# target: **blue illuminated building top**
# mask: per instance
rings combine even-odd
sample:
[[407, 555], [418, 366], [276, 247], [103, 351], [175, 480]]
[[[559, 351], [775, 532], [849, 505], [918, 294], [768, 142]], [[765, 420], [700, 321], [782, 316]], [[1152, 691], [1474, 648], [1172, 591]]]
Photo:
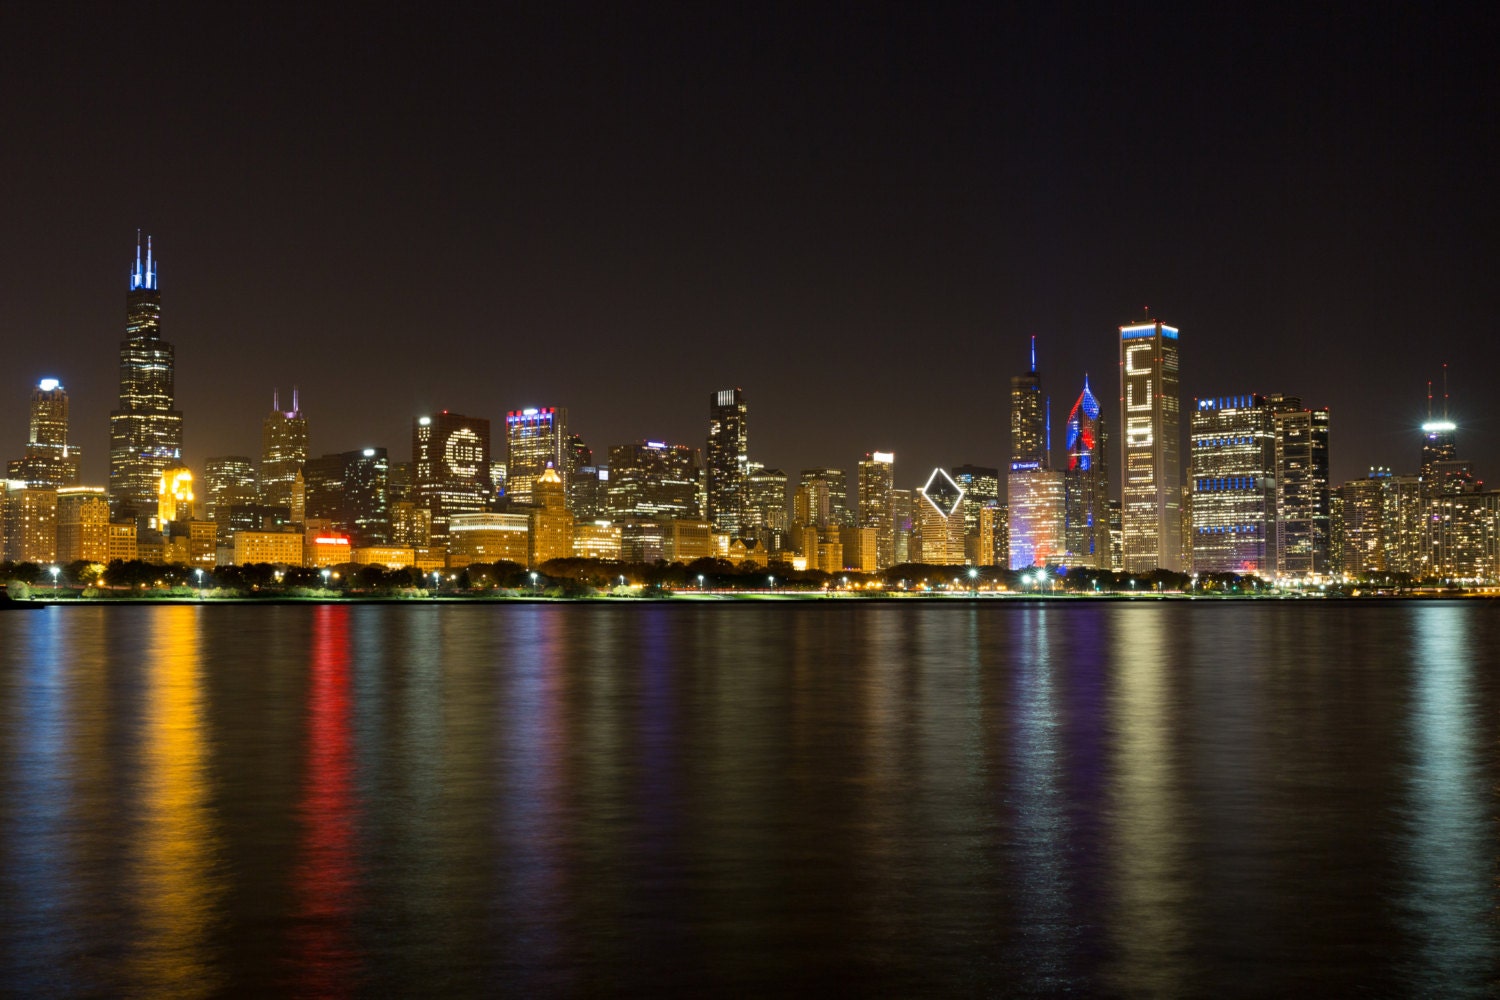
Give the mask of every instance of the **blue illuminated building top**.
[[1178, 340], [1179, 329], [1158, 323], [1150, 323], [1121, 327], [1120, 330], [1121, 339], [1133, 339], [1153, 337], [1159, 328], [1164, 339]]
[[153, 258], [152, 244], [150, 235], [146, 236], [144, 265], [142, 259], [141, 235], [138, 229], [137, 238], [137, 253], [130, 280], [130, 290], [158, 290], [157, 268]]

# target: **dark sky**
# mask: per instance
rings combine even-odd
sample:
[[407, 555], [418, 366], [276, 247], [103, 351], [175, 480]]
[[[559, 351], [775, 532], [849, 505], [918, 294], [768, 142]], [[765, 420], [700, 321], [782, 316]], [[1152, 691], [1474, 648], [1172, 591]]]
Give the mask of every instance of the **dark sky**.
[[1495, 396], [1500, 222], [1495, 21], [1483, 4], [1451, 10], [1319, 5], [1273, 14], [1254, 4], [1138, 9], [842, 5], [825, 11], [681, 4], [654, 15], [626, 6], [538, 5], [500, 16], [406, 4], [396, 11], [128, 4], [54, 12], [41, 4], [7, 6], [0, 43], [5, 299], [0, 435], [7, 457], [21, 454], [29, 386], [52, 374], [70, 389], [87, 481], [104, 482], [127, 278], [137, 226], [155, 235], [190, 465], [212, 454], [255, 454], [273, 386], [300, 385], [315, 454], [379, 443], [408, 458], [412, 415], [440, 407], [502, 421], [507, 408], [561, 404], [595, 451], [644, 436], [702, 445], [710, 391], [737, 383], [751, 402], [751, 457], [777, 467], [852, 466], [865, 450], [894, 449], [900, 486], [918, 485], [933, 464], [1000, 464], [1006, 457], [1007, 386], [1035, 333], [1058, 432], [1087, 369], [1108, 409], [1118, 398], [1116, 327], [1149, 310], [1182, 330], [1184, 412], [1195, 395], [1283, 391], [1332, 408], [1335, 481], [1380, 463], [1414, 471], [1426, 381], [1447, 359], [1462, 452], [1500, 482], [1500, 404]]

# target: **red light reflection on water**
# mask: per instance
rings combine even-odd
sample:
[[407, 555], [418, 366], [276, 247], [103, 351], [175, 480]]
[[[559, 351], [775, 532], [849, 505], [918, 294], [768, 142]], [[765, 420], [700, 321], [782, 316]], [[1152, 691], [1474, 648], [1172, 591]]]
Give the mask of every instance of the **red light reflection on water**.
[[299, 812], [303, 829], [298, 862], [292, 881], [298, 909], [292, 950], [299, 992], [322, 996], [343, 996], [354, 992], [360, 957], [351, 940], [358, 882], [355, 860], [356, 804], [353, 789], [353, 762], [349, 665], [348, 607], [324, 604], [314, 612], [307, 725], [305, 775]]

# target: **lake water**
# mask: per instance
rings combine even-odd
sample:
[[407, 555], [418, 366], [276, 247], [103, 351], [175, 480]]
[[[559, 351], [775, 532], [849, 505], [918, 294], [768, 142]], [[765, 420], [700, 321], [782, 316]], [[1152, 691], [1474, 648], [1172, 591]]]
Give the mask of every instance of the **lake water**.
[[22, 995], [820, 994], [1497, 995], [1500, 984], [1500, 602], [1325, 603], [851, 602], [810, 603], [72, 607], [0, 615], [0, 980]]

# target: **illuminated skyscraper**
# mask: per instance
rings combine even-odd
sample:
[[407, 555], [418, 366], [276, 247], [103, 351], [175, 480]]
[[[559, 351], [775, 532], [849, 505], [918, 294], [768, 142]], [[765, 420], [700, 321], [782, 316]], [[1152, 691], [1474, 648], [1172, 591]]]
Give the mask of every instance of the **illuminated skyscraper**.
[[1394, 569], [1399, 535], [1397, 481], [1389, 469], [1372, 467], [1365, 478], [1350, 481], [1339, 488], [1342, 505], [1342, 571], [1355, 578], [1386, 573]]
[[638, 442], [611, 447], [608, 484], [606, 492], [609, 515], [615, 519], [630, 517], [650, 519], [663, 518], [698, 519], [700, 512], [698, 496], [701, 474], [696, 449], [686, 445], [672, 445], [662, 442]]
[[1037, 362], [1035, 337], [1031, 337], [1030, 370], [1011, 379], [1011, 458], [1007, 479], [1007, 528], [1010, 568], [1015, 569], [1061, 562], [1064, 555], [1064, 478], [1050, 469], [1050, 406], [1042, 391]]
[[1042, 393], [1040, 376], [1037, 365], [1036, 340], [1034, 335], [1030, 340], [1030, 368], [1026, 373], [1012, 377], [1010, 395], [1011, 409], [1010, 418], [1011, 468], [1046, 469], [1050, 466], [1049, 454], [1047, 401]]
[[1179, 330], [1157, 321], [1120, 327], [1122, 461], [1122, 542], [1123, 570], [1132, 573], [1147, 573], [1157, 568], [1176, 571], [1181, 569], [1181, 492], [1179, 368]]
[[875, 530], [875, 568], [882, 569], [895, 565], [895, 540], [894, 511], [892, 494], [894, 489], [893, 452], [870, 452], [858, 465], [858, 515], [860, 528], [869, 528]]
[[99, 487], [72, 487], [59, 490], [57, 504], [57, 561], [66, 564], [81, 560], [93, 563], [107, 563], [109, 559], [109, 511], [104, 489]]
[[736, 537], [742, 535], [746, 517], [745, 511], [748, 470], [747, 406], [741, 388], [719, 390], [710, 397], [710, 428], [705, 453], [708, 517], [715, 530]]
[[1331, 494], [1329, 480], [1329, 412], [1328, 408], [1304, 409], [1299, 398], [1273, 394], [1265, 400], [1273, 415], [1275, 434], [1276, 516], [1276, 569], [1279, 574], [1318, 575], [1334, 571], [1340, 567], [1329, 565], [1329, 546], [1331, 531]]
[[290, 507], [293, 484], [309, 455], [307, 421], [300, 411], [298, 390], [294, 385], [292, 395], [292, 409], [282, 412], [279, 407], [279, 393], [273, 389], [273, 408], [263, 421], [261, 458], [259, 472], [260, 503], [267, 506]]
[[788, 476], [780, 469], [755, 468], [753, 463], [747, 481], [747, 533], [760, 541], [764, 552], [778, 552], [787, 544], [790, 525], [788, 511]]
[[966, 560], [964, 543], [966, 531], [965, 510], [965, 492], [944, 469], [938, 468], [933, 470], [925, 486], [918, 491], [916, 519], [920, 526], [919, 531], [921, 542], [920, 562], [929, 565], [963, 565]]
[[848, 480], [844, 470], [828, 468], [801, 469], [798, 486], [811, 488], [816, 499], [810, 522], [822, 529], [853, 525], [855, 520], [848, 502]]
[[1066, 431], [1067, 465], [1064, 475], [1064, 541], [1067, 552], [1066, 561], [1072, 565], [1108, 569], [1110, 564], [1110, 549], [1108, 515], [1109, 482], [1107, 468], [1107, 441], [1101, 407], [1092, 393], [1086, 375], [1082, 392], [1069, 414]]
[[12, 461], [9, 466], [10, 479], [24, 481], [28, 486], [54, 489], [78, 485], [80, 455], [79, 450], [68, 443], [69, 398], [57, 379], [42, 379], [31, 393], [28, 442], [22, 459]]
[[449, 519], [456, 514], [480, 513], [488, 510], [491, 496], [490, 420], [443, 411], [435, 415], [418, 417], [413, 421], [413, 459], [412, 500], [416, 506], [431, 511], [431, 546], [447, 546]]
[[561, 478], [566, 492], [569, 482], [568, 436], [566, 408], [527, 408], [507, 412], [506, 423], [508, 452], [506, 490], [507, 499], [515, 505], [531, 505], [534, 501], [532, 491], [535, 480], [551, 465]]
[[1201, 573], [1228, 573], [1273, 575], [1277, 564], [1275, 440], [1275, 420], [1263, 397], [1249, 394], [1198, 400], [1190, 420], [1191, 490], [1191, 547], [1194, 571]]
[[988, 515], [991, 519], [991, 528], [985, 539], [981, 539], [981, 522], [985, 517], [984, 510], [997, 510], [1000, 505], [1000, 478], [998, 469], [967, 464], [953, 467], [950, 471], [953, 479], [965, 492], [965, 499], [966, 561], [973, 565], [993, 565], [993, 514]]
[[334, 530], [349, 535], [354, 546], [386, 545], [390, 540], [391, 528], [389, 497], [389, 465], [386, 448], [367, 448], [309, 459], [304, 467], [305, 499], [305, 518], [330, 521]]
[[156, 266], [149, 236], [144, 249], [144, 261], [138, 234], [137, 253], [127, 296], [126, 339], [121, 343], [119, 408], [110, 413], [110, 468], [109, 491], [113, 520], [143, 519], [154, 514], [161, 473], [182, 461], [183, 415], [175, 406], [175, 352], [173, 346], [160, 337], [161, 300]]

